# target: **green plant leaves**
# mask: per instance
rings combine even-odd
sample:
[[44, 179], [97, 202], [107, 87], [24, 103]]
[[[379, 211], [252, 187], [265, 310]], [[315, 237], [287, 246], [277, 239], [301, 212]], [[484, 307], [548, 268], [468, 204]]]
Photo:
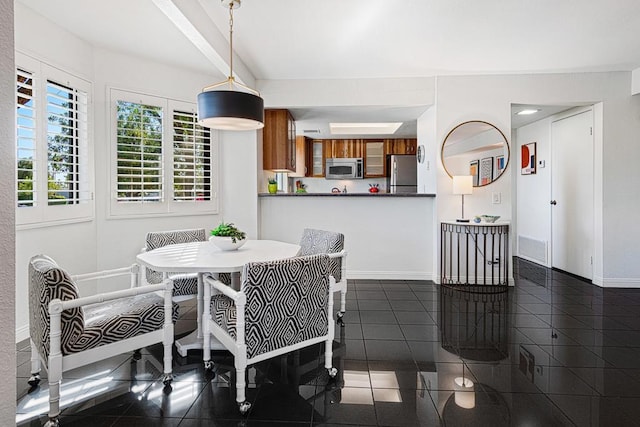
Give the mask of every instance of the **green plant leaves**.
[[246, 238], [246, 233], [236, 228], [233, 223], [227, 223], [221, 222], [215, 229], [211, 230], [211, 235], [215, 236], [224, 237], [231, 237], [234, 244], [238, 240], [242, 240]]

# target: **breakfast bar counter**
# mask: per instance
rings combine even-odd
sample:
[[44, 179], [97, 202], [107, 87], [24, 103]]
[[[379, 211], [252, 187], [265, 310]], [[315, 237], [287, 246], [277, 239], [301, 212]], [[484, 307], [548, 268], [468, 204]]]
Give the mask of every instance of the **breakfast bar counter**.
[[347, 279], [433, 280], [435, 271], [435, 254], [438, 238], [434, 210], [436, 198], [433, 194], [397, 194], [382, 193], [373, 194], [356, 191], [344, 193], [290, 193], [262, 194], [258, 197], [260, 238], [294, 243], [298, 243], [305, 227], [339, 232], [345, 234], [345, 248], [348, 253]]

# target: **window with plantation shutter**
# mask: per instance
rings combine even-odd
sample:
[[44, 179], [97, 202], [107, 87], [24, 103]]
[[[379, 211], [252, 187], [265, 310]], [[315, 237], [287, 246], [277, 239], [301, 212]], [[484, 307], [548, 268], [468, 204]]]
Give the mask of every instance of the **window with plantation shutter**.
[[198, 125], [195, 104], [121, 90], [113, 88], [110, 92], [112, 115], [112, 196], [110, 207], [110, 217], [205, 214], [217, 212], [217, 170], [215, 160], [217, 156], [216, 133]]
[[87, 94], [76, 89], [50, 81], [46, 81], [47, 134], [47, 151], [48, 205], [71, 205], [87, 202], [90, 198], [89, 188], [82, 183], [82, 141], [87, 140]]
[[17, 109], [16, 114], [17, 176], [17, 199], [18, 207], [33, 207], [36, 203], [34, 181], [36, 177], [35, 167], [36, 163], [36, 114], [34, 92], [33, 75], [25, 70], [17, 69]]
[[173, 110], [173, 200], [178, 202], [191, 201], [211, 201], [211, 174], [210, 161], [211, 157], [210, 142], [210, 130], [197, 124], [197, 117], [196, 113]]
[[117, 101], [117, 122], [116, 126], [117, 140], [117, 200], [121, 202], [161, 202], [163, 186], [163, 154], [162, 149], [163, 127], [163, 114], [162, 107], [123, 101]]
[[17, 202], [16, 221], [19, 226], [42, 226], [62, 221], [86, 220], [93, 217], [93, 202], [89, 132], [89, 103], [90, 83], [27, 56], [16, 53], [16, 170], [16, 198]]

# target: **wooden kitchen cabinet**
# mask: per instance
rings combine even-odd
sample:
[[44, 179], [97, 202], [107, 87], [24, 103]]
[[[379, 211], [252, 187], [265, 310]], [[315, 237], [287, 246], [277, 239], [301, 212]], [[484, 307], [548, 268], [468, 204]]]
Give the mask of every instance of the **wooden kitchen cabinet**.
[[296, 136], [296, 171], [288, 176], [297, 177], [324, 177], [324, 165], [325, 161], [323, 140], [314, 140], [308, 137], [302, 136]]
[[413, 138], [406, 139], [385, 139], [385, 148], [386, 154], [408, 154], [413, 155], [417, 154], [417, 139]]
[[325, 146], [324, 148], [325, 158], [360, 158], [364, 157], [364, 149], [363, 140], [359, 139], [331, 139], [327, 140], [324, 140]]
[[296, 147], [295, 122], [289, 111], [285, 109], [267, 109], [265, 112], [265, 125], [263, 129], [263, 169], [277, 171], [285, 171], [296, 172]]
[[364, 178], [377, 177], [385, 177], [385, 143], [381, 140], [364, 140]]
[[324, 140], [311, 140], [306, 144], [307, 150], [307, 155], [306, 157], [308, 166], [307, 169], [307, 176], [312, 177], [325, 177], [325, 165]]

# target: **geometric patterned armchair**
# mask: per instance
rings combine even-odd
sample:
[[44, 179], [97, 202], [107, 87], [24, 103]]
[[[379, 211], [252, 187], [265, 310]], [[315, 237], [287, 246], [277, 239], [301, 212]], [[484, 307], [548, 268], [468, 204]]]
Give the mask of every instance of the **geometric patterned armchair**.
[[[174, 244], [197, 242], [202, 242], [207, 241], [205, 229], [190, 229], [155, 232], [148, 232], [146, 238], [146, 246], [142, 251], [148, 251], [169, 245]], [[167, 273], [165, 274], [146, 268], [143, 273], [143, 283], [154, 284], [161, 283], [166, 276], [170, 277], [174, 283], [173, 297], [181, 297], [197, 295], [197, 274], [175, 273]], [[187, 298], [178, 298], [175, 300], [182, 300]]]
[[300, 256], [323, 254], [333, 254], [330, 263], [330, 274], [335, 279], [334, 292], [341, 292], [341, 302], [340, 309], [337, 314], [338, 322], [344, 326], [342, 318], [345, 312], [346, 308], [347, 278], [346, 280], [346, 258], [347, 254], [344, 250], [344, 235], [340, 233], [314, 229], [304, 229], [300, 242], [301, 249], [298, 254]]
[[[46, 426], [57, 426], [60, 409], [60, 388], [63, 372], [160, 342], [164, 343], [164, 384], [169, 386], [172, 380], [172, 360], [173, 326], [178, 314], [178, 306], [171, 301], [172, 285], [170, 279], [159, 285], [133, 286], [129, 289], [80, 298], [75, 282], [128, 275], [133, 285], [139, 280], [139, 269], [137, 265], [129, 267], [73, 276], [58, 266], [54, 260], [44, 255], [38, 255], [31, 258], [29, 266], [29, 323], [31, 346], [31, 376], [28, 382], [34, 388], [40, 381], [41, 362], [48, 371], [49, 385], [49, 419]], [[157, 295], [160, 290], [163, 296]]]
[[245, 396], [247, 366], [280, 355], [309, 346], [325, 342], [325, 367], [332, 379], [338, 372], [332, 366], [332, 346], [335, 330], [335, 325], [332, 314], [333, 307], [332, 288], [334, 282], [329, 275], [329, 256], [325, 254], [290, 258], [267, 262], [255, 262], [244, 265], [241, 277], [241, 289], [237, 291], [217, 280], [210, 274], [204, 275], [204, 312], [203, 316], [204, 332], [203, 357], [206, 371], [214, 368], [211, 360], [210, 341], [212, 335], [233, 354], [236, 373], [236, 399], [241, 413], [245, 414], [251, 407]]

